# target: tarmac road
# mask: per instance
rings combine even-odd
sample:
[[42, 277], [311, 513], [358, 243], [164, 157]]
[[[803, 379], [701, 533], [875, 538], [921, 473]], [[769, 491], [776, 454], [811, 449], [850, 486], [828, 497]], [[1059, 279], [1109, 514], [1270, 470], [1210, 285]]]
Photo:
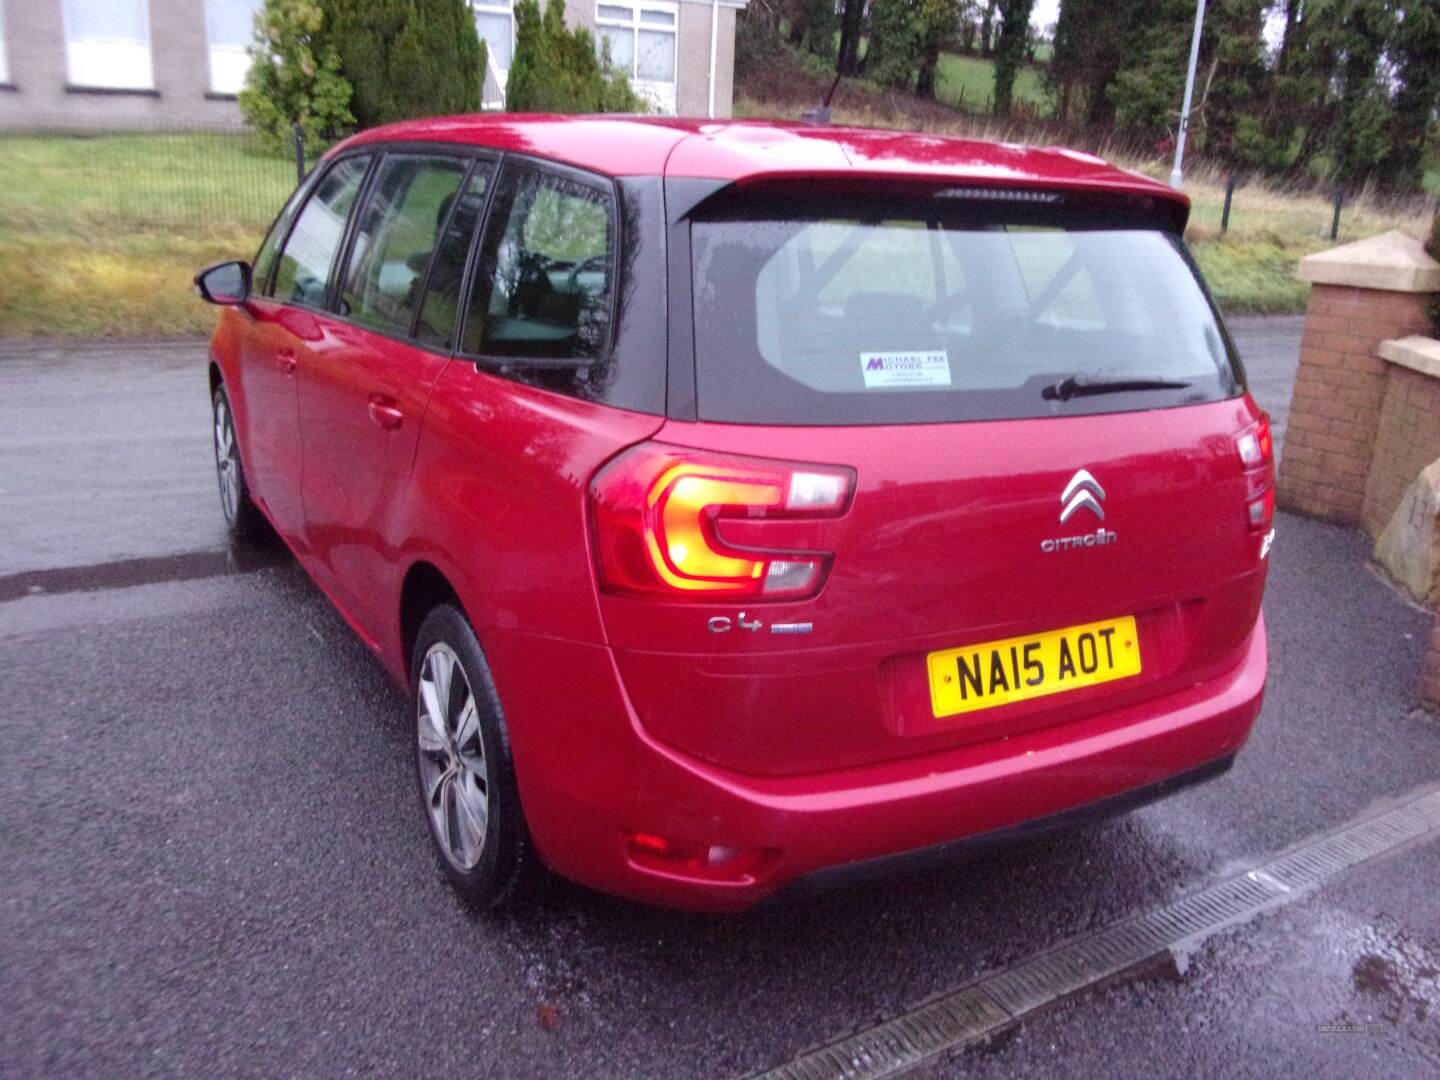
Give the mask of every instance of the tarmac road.
[[[1165, 902], [1440, 776], [1440, 721], [1413, 710], [1411, 691], [1428, 621], [1365, 568], [1366, 541], [1353, 531], [1282, 516], [1266, 606], [1272, 661], [1269, 699], [1253, 740], [1227, 776], [1107, 824], [1036, 840], [934, 873], [722, 920], [656, 912], [558, 883], [535, 910], [478, 918], [453, 899], [430, 855], [413, 793], [406, 704], [288, 556], [223, 553], [209, 447], [202, 346], [0, 347], [0, 1017], [0, 1076], [198, 1075], [726, 1076], [760, 1069], [1080, 933]], [[1440, 845], [1416, 846], [1348, 872], [1309, 897], [1216, 936], [1167, 977], [1163, 970], [1079, 995], [993, 1041], [926, 1066], [929, 1075], [1418, 1076], [1440, 1068]], [[1235, 321], [1257, 398], [1281, 420], [1298, 344], [1298, 320]], [[1364, 1027], [1341, 1035], [1316, 1029], [1335, 1023]]]

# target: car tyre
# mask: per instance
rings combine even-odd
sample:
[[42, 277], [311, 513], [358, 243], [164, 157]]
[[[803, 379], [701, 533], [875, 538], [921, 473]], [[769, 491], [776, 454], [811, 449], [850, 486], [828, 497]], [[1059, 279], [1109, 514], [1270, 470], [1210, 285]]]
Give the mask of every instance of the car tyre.
[[419, 629], [412, 656], [411, 692], [414, 711], [417, 788], [426, 824], [440, 866], [456, 891], [473, 907], [484, 910], [510, 906], [531, 895], [545, 875], [528, 833], [519, 795], [508, 734], [494, 684], [474, 632], [465, 616], [454, 605], [444, 604], [432, 609]]
[[222, 511], [230, 541], [238, 543], [255, 543], [269, 540], [271, 533], [267, 522], [250, 494], [247, 477], [242, 463], [233, 414], [226, 389], [222, 384], [216, 388], [212, 397], [212, 435]]

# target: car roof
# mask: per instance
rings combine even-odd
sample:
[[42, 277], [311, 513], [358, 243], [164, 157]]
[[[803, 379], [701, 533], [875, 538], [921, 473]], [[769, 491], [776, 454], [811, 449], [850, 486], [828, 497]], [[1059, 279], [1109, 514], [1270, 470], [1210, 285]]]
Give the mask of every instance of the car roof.
[[657, 175], [748, 182], [776, 179], [865, 177], [963, 182], [977, 185], [1122, 192], [1158, 196], [1189, 206], [1188, 196], [1147, 176], [1111, 165], [1095, 155], [1062, 148], [991, 142], [941, 134], [758, 120], [714, 120], [613, 115], [585, 116], [492, 113], [429, 118], [371, 128], [339, 144], [331, 153], [370, 143], [411, 141], [453, 143], [531, 154], [609, 176]]

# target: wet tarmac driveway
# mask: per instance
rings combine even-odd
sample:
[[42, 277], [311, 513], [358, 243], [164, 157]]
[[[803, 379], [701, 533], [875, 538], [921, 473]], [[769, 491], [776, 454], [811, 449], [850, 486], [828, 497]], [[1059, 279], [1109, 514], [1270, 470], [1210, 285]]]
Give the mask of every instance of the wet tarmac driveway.
[[[1037, 840], [934, 873], [725, 920], [658, 913], [559, 884], [527, 913], [477, 919], [454, 901], [432, 860], [414, 801], [404, 705], [374, 662], [288, 558], [274, 551], [224, 552], [210, 464], [202, 347], [0, 347], [0, 1076], [729, 1076], [761, 1070], [1073, 937], [1155, 908], [1351, 819], [1376, 802], [1440, 781], [1440, 721], [1412, 709], [1412, 690], [1427, 620], [1366, 569], [1367, 543], [1353, 531], [1282, 516], [1266, 606], [1272, 649], [1272, 685], [1255, 737], [1227, 776], [1107, 824]], [[1405, 845], [1181, 953], [1026, 1017], [994, 1038], [921, 1065], [920, 1076], [1415, 1076], [1440, 1074], [1440, 842]], [[1282, 414], [1299, 331], [1295, 319], [1235, 324], [1263, 404]]]

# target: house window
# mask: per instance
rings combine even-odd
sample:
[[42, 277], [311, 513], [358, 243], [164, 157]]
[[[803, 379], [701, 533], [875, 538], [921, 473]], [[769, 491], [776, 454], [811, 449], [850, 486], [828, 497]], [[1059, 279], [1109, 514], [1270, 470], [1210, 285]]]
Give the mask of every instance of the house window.
[[597, 8], [597, 28], [601, 39], [608, 44], [612, 62], [629, 76], [635, 90], [661, 112], [673, 114], [676, 110], [676, 38], [678, 18], [678, 4], [663, 0], [637, 0], [631, 3], [598, 3]]
[[472, 0], [477, 32], [486, 45], [487, 61], [482, 92], [482, 107], [489, 109], [503, 108], [505, 87], [514, 51], [514, 25], [512, 0]]
[[0, 86], [8, 85], [10, 78], [8, 67], [8, 55], [6, 49], [5, 35], [4, 4], [0, 1]]
[[255, 15], [261, 0], [205, 0], [210, 88], [212, 93], [229, 95], [238, 93], [242, 87], [251, 62], [247, 49], [253, 39]]
[[72, 86], [91, 88], [146, 90], [153, 88], [147, 0], [63, 0], [68, 81]]
[[4, 48], [4, 3], [0, 0], [0, 86], [6, 86], [10, 84], [10, 62], [9, 55]]

